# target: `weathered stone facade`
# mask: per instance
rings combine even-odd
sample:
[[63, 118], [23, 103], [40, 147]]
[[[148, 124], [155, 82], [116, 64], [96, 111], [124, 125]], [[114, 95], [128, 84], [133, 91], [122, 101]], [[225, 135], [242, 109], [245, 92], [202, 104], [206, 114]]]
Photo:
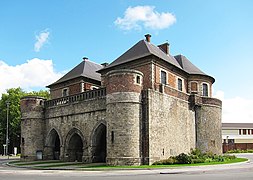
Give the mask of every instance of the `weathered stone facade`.
[[[21, 111], [22, 115], [21, 130], [22, 142], [21, 146], [23, 159], [32, 160], [37, 159], [40, 152], [43, 159], [58, 159], [66, 161], [105, 162], [110, 165], [133, 165], [150, 164], [154, 162], [183, 152], [187, 153], [191, 149], [198, 148], [203, 151], [211, 151], [217, 154], [222, 153], [221, 122], [221, 101], [211, 97], [213, 78], [203, 73], [183, 57], [174, 57], [162, 51], [147, 40], [138, 43], [108, 66], [98, 71], [101, 75], [101, 81], [96, 73], [97, 69], [93, 71], [89, 69], [91, 75], [82, 71], [80, 76], [76, 76], [76, 72], [80, 71], [79, 65], [65, 76], [50, 86], [52, 99], [48, 100], [38, 97], [26, 97], [21, 100]], [[81, 66], [87, 69], [85, 66], [97, 68], [101, 66], [91, 64], [86, 58]], [[163, 48], [168, 52], [168, 44], [163, 44]], [[138, 52], [142, 52], [146, 56], [141, 56]], [[99, 89], [91, 90], [91, 86]]]

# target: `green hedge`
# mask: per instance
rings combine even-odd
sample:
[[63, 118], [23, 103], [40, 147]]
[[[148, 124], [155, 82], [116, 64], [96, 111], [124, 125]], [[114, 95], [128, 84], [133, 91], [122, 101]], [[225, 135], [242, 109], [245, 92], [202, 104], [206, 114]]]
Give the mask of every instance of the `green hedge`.
[[253, 149], [242, 150], [240, 149], [236, 149], [234, 150], [230, 150], [225, 153], [253, 153]]

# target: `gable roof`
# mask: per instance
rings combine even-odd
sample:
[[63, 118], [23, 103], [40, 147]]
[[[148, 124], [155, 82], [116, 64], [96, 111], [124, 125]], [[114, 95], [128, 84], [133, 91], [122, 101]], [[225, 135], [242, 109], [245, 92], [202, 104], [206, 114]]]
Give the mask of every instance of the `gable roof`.
[[61, 78], [52, 84], [47, 86], [48, 87], [49, 87], [56, 84], [76, 78], [80, 77], [84, 77], [95, 80], [100, 81], [101, 81], [101, 76], [100, 74], [95, 71], [97, 71], [103, 68], [103, 66], [99, 64], [97, 64], [93, 62], [86, 59], [83, 60], [83, 61], [66, 74]]

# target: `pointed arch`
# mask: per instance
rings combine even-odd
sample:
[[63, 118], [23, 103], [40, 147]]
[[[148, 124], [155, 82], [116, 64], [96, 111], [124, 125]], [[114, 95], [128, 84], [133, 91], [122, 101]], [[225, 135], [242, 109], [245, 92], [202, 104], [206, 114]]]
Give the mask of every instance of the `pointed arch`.
[[60, 159], [60, 155], [62, 144], [62, 139], [58, 132], [55, 128], [52, 128], [49, 132], [46, 139], [45, 150], [46, 151], [48, 152], [46, 153], [48, 157], [47, 158], [47, 159], [51, 159], [58, 160]]
[[69, 158], [67, 159], [70, 161], [77, 161], [81, 162], [84, 152], [85, 147], [87, 147], [87, 144], [84, 137], [82, 133], [79, 129], [75, 128], [74, 128], [70, 130], [66, 137], [65, 146], [65, 156]]
[[104, 121], [100, 121], [95, 127], [92, 132], [91, 143], [92, 151], [92, 162], [106, 162], [107, 146], [106, 138], [107, 136], [107, 129], [106, 124]]

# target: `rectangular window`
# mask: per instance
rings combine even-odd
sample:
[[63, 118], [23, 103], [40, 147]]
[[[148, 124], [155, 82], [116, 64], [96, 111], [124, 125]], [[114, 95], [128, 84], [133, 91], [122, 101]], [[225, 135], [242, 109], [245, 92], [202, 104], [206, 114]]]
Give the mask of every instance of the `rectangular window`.
[[253, 135], [253, 129], [251, 129], [251, 135]]
[[202, 87], [203, 85], [203, 96], [209, 97], [208, 96], [208, 85], [205, 83], [203, 83]]
[[243, 129], [243, 135], [246, 135], [247, 134], [246, 129]]
[[137, 84], [141, 84], [141, 77], [137, 75], [136, 78], [136, 82]]
[[182, 79], [178, 78], [178, 90], [182, 91]]
[[239, 135], [243, 134], [242, 133], [240, 128], [239, 131]]
[[114, 131], [111, 131], [111, 142], [113, 145], [114, 141]]
[[196, 82], [191, 82], [191, 91], [193, 92], [197, 92], [198, 90], [198, 83]]
[[252, 134], [251, 133], [250, 129], [248, 129], [248, 135]]
[[163, 84], [167, 84], [167, 73], [165, 71], [161, 71], [161, 83]]
[[64, 97], [68, 96], [68, 89], [66, 87], [64, 90], [63, 88], [62, 95]]

